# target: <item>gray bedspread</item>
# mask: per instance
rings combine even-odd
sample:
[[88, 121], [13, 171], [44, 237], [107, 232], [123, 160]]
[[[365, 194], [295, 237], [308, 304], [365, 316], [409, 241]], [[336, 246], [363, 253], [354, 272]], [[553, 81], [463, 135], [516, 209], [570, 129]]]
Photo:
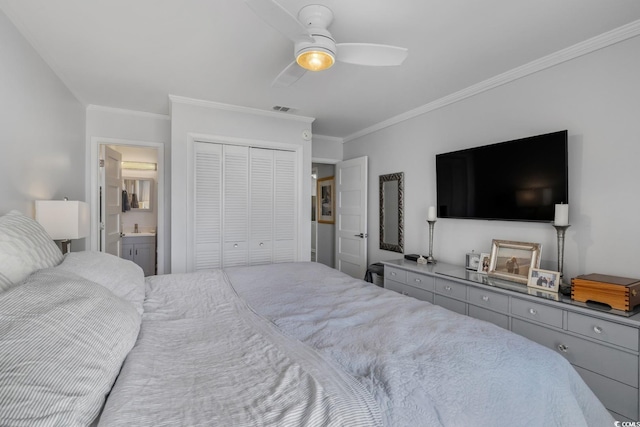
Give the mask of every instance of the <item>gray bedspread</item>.
[[253, 312], [236, 294], [221, 271], [212, 272], [148, 277], [141, 330], [134, 348], [128, 355], [121, 372], [109, 396], [99, 422], [100, 426], [371, 426], [381, 425], [380, 412], [371, 395], [349, 375], [336, 368], [308, 346], [283, 335], [272, 324]]
[[486, 322], [457, 314], [435, 305], [408, 297], [347, 276], [337, 271], [316, 263], [292, 263], [227, 269], [227, 274], [238, 293], [260, 314], [270, 319], [286, 334], [312, 346], [354, 377], [374, 395], [382, 411], [384, 423], [389, 426], [488, 426], [592, 426], [597, 427], [614, 425], [611, 416], [567, 361], [552, 351], [527, 339]]

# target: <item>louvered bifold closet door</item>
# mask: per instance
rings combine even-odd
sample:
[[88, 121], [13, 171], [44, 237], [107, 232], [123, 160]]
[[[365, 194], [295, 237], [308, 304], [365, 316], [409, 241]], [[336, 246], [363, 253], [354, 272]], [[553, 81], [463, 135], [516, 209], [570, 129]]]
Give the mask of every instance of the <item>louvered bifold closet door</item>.
[[296, 230], [298, 229], [297, 222], [298, 217], [296, 197], [298, 180], [297, 176], [296, 161], [296, 153], [288, 151], [273, 151], [275, 163], [274, 172], [274, 232], [273, 237], [274, 241], [273, 258], [273, 262], [292, 262], [297, 260], [297, 239]]
[[222, 231], [223, 237], [223, 252], [222, 263], [223, 267], [248, 265], [249, 208], [249, 147], [223, 145], [223, 227]]
[[274, 203], [274, 150], [252, 148], [250, 152], [250, 225], [249, 258], [249, 265], [268, 264], [272, 262], [273, 257]]
[[222, 161], [222, 145], [203, 143], [195, 143], [195, 219], [194, 241], [195, 245], [195, 260], [194, 265], [196, 271], [221, 267], [221, 215]]

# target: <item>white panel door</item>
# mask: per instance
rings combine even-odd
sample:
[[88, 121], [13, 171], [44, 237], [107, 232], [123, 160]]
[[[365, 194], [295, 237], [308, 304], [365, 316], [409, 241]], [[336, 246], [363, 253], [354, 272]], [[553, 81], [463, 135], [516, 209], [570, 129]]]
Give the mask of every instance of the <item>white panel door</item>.
[[297, 251], [298, 207], [296, 194], [298, 182], [297, 177], [297, 167], [296, 156], [294, 152], [286, 151], [274, 151], [275, 164], [274, 175], [274, 251], [273, 262], [292, 262], [298, 260]]
[[336, 193], [336, 268], [341, 271], [355, 278], [363, 279], [367, 269], [367, 156], [349, 160], [337, 164], [335, 177]]
[[222, 263], [223, 267], [239, 266], [248, 264], [249, 210], [249, 147], [228, 145], [223, 145], [223, 231], [223, 254]]
[[273, 254], [274, 210], [274, 150], [251, 148], [250, 153], [250, 226], [249, 259], [249, 265], [268, 264], [272, 262]]
[[101, 157], [104, 162], [100, 169], [101, 173], [101, 232], [101, 251], [120, 257], [121, 253], [121, 225], [120, 225], [122, 209], [122, 179], [121, 170], [122, 154], [104, 145], [101, 145]]
[[221, 221], [222, 214], [221, 210], [222, 202], [222, 145], [206, 143], [195, 143], [195, 182], [194, 221], [195, 225], [193, 239], [195, 243], [194, 270], [201, 270], [221, 267], [222, 254]]

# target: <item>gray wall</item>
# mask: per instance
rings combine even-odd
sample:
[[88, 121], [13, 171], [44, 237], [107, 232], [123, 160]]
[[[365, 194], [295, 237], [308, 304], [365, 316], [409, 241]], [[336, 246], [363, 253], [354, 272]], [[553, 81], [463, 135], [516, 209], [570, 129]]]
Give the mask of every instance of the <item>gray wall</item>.
[[[378, 250], [378, 175], [402, 171], [405, 175], [405, 248], [406, 253], [428, 252], [427, 207], [436, 204], [435, 154], [565, 129], [569, 130], [569, 187], [570, 223], [565, 242], [565, 278], [595, 272], [640, 278], [640, 264], [634, 260], [640, 252], [640, 234], [637, 221], [640, 204], [637, 187], [640, 180], [640, 129], [639, 110], [640, 37], [636, 37], [547, 69], [346, 143], [344, 147], [344, 160], [364, 155], [369, 156], [369, 260], [374, 261], [399, 258], [399, 254]], [[493, 238], [542, 243], [543, 266], [556, 268], [557, 257], [555, 229], [549, 224], [495, 221], [440, 219], [435, 225], [434, 254], [438, 260], [464, 265], [465, 252], [488, 252]]]
[[[2, 45], [0, 55], [0, 215], [14, 209], [34, 217], [34, 199], [60, 199], [67, 197], [72, 200], [85, 200], [85, 143], [84, 139], [85, 119], [85, 109], [2, 12], [0, 12], [0, 38]], [[84, 241], [80, 240], [72, 244], [74, 250], [84, 249]]]

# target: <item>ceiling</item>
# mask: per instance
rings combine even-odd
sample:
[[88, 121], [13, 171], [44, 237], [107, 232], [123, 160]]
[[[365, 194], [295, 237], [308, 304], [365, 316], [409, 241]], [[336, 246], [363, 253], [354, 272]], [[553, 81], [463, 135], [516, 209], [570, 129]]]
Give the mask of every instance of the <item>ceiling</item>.
[[[82, 103], [169, 115], [169, 94], [267, 110], [276, 105], [291, 107], [290, 114], [314, 117], [313, 133], [335, 137], [346, 138], [376, 124], [603, 33], [640, 19], [640, 0], [318, 0], [334, 11], [335, 19], [329, 28], [337, 42], [360, 42], [389, 44], [408, 48], [409, 56], [400, 67], [369, 67], [338, 63], [324, 72], [309, 72], [291, 87], [274, 89], [270, 83], [293, 58], [293, 42], [265, 24], [242, 0], [0, 0], [1, 8]], [[314, 1], [277, 0], [296, 17], [299, 8]]]

